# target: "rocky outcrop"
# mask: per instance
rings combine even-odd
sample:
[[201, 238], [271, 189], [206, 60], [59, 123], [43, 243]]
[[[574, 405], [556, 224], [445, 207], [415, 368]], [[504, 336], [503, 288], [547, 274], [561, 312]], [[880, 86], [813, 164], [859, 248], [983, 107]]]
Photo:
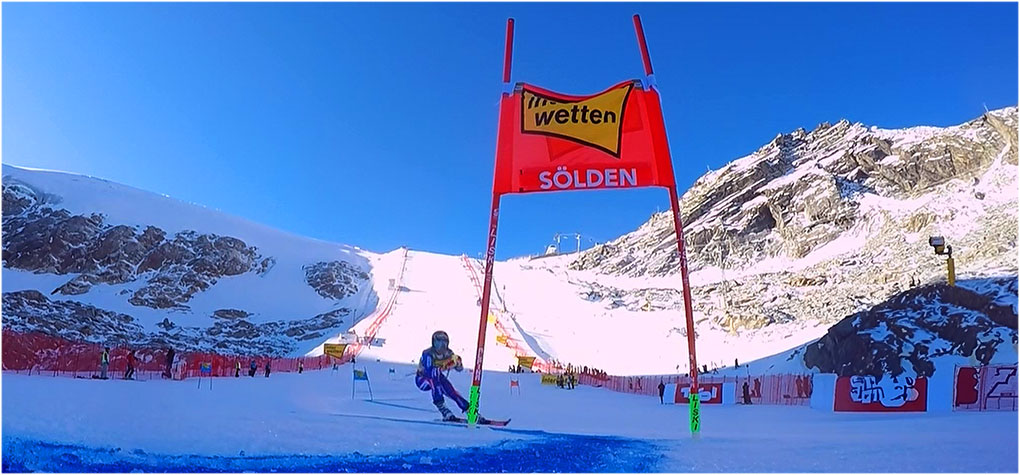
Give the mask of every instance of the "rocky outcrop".
[[220, 309], [213, 312], [213, 317], [216, 318], [232, 320], [233, 319], [242, 319], [246, 318], [252, 314], [243, 310], [231, 309]]
[[318, 294], [324, 298], [339, 300], [346, 298], [358, 292], [359, 286], [369, 279], [368, 274], [361, 269], [345, 261], [332, 261], [328, 262], [320, 262], [304, 267], [306, 281]]
[[[944, 258], [935, 256], [927, 243], [928, 235], [945, 235], [953, 245], [957, 272], [979, 277], [1017, 275], [1017, 180], [1015, 134], [1018, 110], [1013, 107], [992, 112], [959, 126], [885, 130], [844, 121], [780, 135], [754, 153], [703, 176], [684, 194], [680, 202], [691, 279], [693, 310], [715, 326], [728, 331], [754, 330], [791, 320], [832, 325], [847, 315], [864, 311], [914, 287], [946, 280]], [[567, 266], [573, 270], [636, 278], [675, 276], [680, 271], [671, 215], [665, 212], [656, 214], [635, 231], [582, 253]], [[630, 306], [683, 310], [682, 297], [651, 293], [647, 306], [631, 295], [643, 290], [618, 291], [611, 299]], [[580, 298], [588, 298], [588, 284], [580, 284]]]
[[[680, 205], [690, 269], [698, 270], [724, 259], [733, 267], [746, 266], [767, 258], [797, 259], [809, 254], [862, 224], [881, 219], [900, 221], [895, 224], [919, 231], [931, 223], [945, 220], [950, 203], [935, 202], [915, 215], [898, 216], [861, 204], [886, 199], [891, 205], [948, 191], [953, 183], [973, 184], [1001, 158], [1004, 164], [1016, 163], [1015, 131], [1018, 122], [1016, 106], [992, 112], [959, 126], [943, 128], [932, 127], [886, 130], [841, 121], [833, 125], [822, 124], [810, 133], [800, 129], [789, 134], [782, 134], [756, 152], [701, 177], [681, 198]], [[582, 253], [569, 267], [573, 269], [628, 276], [660, 276], [680, 271], [669, 212], [658, 213], [636, 231]]]
[[40, 332], [74, 341], [86, 341], [98, 343], [125, 344], [144, 341], [146, 336], [141, 326], [129, 315], [107, 311], [73, 301], [52, 301], [40, 292], [33, 290], [3, 293], [3, 329], [18, 332]]
[[213, 351], [225, 354], [271, 356], [287, 356], [297, 349], [296, 342], [325, 337], [343, 328], [351, 310], [344, 308], [335, 310], [304, 319], [252, 323], [245, 319], [251, 315], [241, 310], [225, 309], [215, 312], [216, 321], [209, 327], [179, 326], [166, 318], [156, 325], [155, 331], [147, 331], [131, 316], [103, 310], [93, 306], [71, 301], [51, 300], [36, 290], [3, 293], [3, 329], [19, 332], [40, 332], [70, 340], [140, 347], [171, 347], [185, 351]]
[[261, 270], [271, 265], [269, 261], [260, 256], [256, 249], [233, 237], [184, 231], [169, 238], [162, 229], [151, 226], [145, 228], [107, 224], [100, 214], [74, 215], [64, 209], [53, 208], [46, 197], [40, 196], [30, 187], [21, 183], [5, 181], [3, 185], [3, 263], [5, 267], [62, 275], [75, 274], [73, 278], [50, 292], [61, 295], [82, 295], [98, 284], [120, 284], [142, 280], [146, 282], [127, 299], [133, 305], [159, 309], [186, 308], [186, 303], [197, 293], [206, 290], [220, 278]]
[[[957, 355], [974, 359], [974, 363], [989, 364], [1002, 344], [1017, 345], [1017, 315], [1014, 307], [996, 301], [998, 296], [1010, 294], [1000, 292], [984, 295], [960, 286], [932, 284], [905, 291], [870, 309], [848, 316], [832, 327], [822, 338], [806, 347], [804, 361], [807, 367], [841, 375], [871, 375], [880, 379], [885, 375], [898, 376], [908, 369], [918, 376], [930, 376], [936, 371], [932, 358], [947, 355]], [[1012, 294], [1016, 296], [1016, 279], [993, 279], [976, 284], [980, 287], [1012, 287]]]

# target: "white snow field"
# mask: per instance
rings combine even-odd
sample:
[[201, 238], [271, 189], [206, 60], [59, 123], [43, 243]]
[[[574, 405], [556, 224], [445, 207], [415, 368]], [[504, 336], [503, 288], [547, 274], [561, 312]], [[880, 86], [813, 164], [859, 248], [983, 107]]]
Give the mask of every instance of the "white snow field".
[[[207, 380], [163, 381], [106, 381], [3, 374], [3, 471], [208, 471], [628, 471], [715, 472], [823, 471], [830, 472], [1017, 472], [1017, 413], [968, 413], [870, 414], [826, 413], [803, 407], [771, 406], [703, 406], [702, 438], [694, 441], [689, 437], [686, 406], [660, 406], [655, 398], [584, 387], [569, 391], [539, 384], [538, 375], [485, 372], [482, 389], [482, 414], [492, 418], [513, 418], [508, 429], [474, 428], [441, 423], [428, 395], [413, 386], [413, 365], [369, 361], [363, 357], [356, 366], [369, 371], [373, 401], [365, 383], [358, 382], [353, 400], [351, 364], [332, 370], [214, 379], [211, 391]], [[456, 386], [465, 393], [470, 383], [469, 371], [450, 375]], [[509, 377], [520, 377], [521, 393], [509, 393]]]

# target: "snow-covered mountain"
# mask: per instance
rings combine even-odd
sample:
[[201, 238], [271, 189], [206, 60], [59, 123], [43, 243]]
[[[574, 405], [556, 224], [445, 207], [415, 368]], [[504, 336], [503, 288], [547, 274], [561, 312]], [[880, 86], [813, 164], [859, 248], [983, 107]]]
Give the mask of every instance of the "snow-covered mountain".
[[3, 328], [20, 331], [37, 330], [75, 340], [142, 345], [172, 345], [178, 348], [275, 355], [305, 352], [373, 310], [378, 299], [370, 278], [372, 255], [356, 248], [293, 235], [209, 209], [104, 180], [65, 173], [3, 166]]
[[[693, 290], [699, 360], [713, 368], [764, 358], [762, 370], [865, 372], [903, 369], [924, 372], [931, 360], [948, 356], [986, 361], [1016, 361], [1017, 108], [993, 111], [958, 127], [885, 130], [844, 121], [781, 135], [757, 151], [699, 179], [681, 198]], [[194, 205], [91, 177], [3, 166], [3, 328], [41, 331], [74, 339], [212, 349], [226, 353], [292, 355], [316, 351], [350, 327], [362, 333], [393, 294], [393, 304], [376, 335], [387, 343], [367, 350], [370, 358], [413, 363], [435, 328], [450, 332], [453, 348], [472, 364], [480, 262], [468, 258], [399, 250], [381, 256], [349, 246], [303, 238]], [[686, 333], [671, 218], [660, 212], [637, 230], [578, 255], [514, 259], [496, 263], [492, 320], [504, 334], [490, 328], [486, 367], [505, 368], [517, 351], [623, 374], [662, 374], [686, 369]], [[945, 263], [927, 244], [928, 235], [943, 235], [953, 247], [960, 286], [945, 287]], [[496, 340], [508, 337], [518, 350]], [[388, 281], [403, 277], [396, 289]]]

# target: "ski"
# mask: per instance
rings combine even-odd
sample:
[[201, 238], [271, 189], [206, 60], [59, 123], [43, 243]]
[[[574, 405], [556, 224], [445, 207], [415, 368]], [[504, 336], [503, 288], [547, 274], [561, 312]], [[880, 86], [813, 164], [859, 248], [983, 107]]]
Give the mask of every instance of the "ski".
[[[485, 419], [487, 420], [477, 422], [477, 425], [483, 425], [497, 427], [502, 427], [507, 426], [511, 419], [503, 420], [489, 420]], [[468, 419], [456, 417], [458, 418], [446, 419], [441, 419], [437, 421], [441, 422], [464, 425], [468, 424]]]

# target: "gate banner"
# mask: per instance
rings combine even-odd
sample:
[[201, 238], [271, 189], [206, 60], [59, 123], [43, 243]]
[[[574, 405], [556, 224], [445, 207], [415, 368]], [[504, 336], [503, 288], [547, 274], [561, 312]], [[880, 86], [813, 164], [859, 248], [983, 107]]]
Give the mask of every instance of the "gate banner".
[[903, 376], [894, 377], [886, 375], [879, 381], [873, 376], [842, 376], [837, 379], [835, 387], [834, 406], [834, 411], [841, 412], [925, 412], [927, 408], [927, 379], [923, 377], [914, 378]]
[[659, 186], [673, 187], [674, 180], [658, 93], [652, 88], [645, 89], [640, 81], [628, 80], [597, 94], [584, 96], [562, 94], [520, 82], [511, 95], [504, 95], [501, 101], [499, 130], [493, 192], [499, 194], [588, 189]]
[[957, 367], [955, 377], [953, 405], [954, 410], [971, 411], [1017, 411], [1018, 402], [1017, 366], [996, 365], [998, 366], [964, 367]]
[[[723, 390], [722, 383], [703, 383], [699, 385], [698, 392], [700, 402], [704, 404], [721, 404]], [[686, 404], [689, 402], [690, 386], [677, 386], [675, 394], [675, 404]]]

